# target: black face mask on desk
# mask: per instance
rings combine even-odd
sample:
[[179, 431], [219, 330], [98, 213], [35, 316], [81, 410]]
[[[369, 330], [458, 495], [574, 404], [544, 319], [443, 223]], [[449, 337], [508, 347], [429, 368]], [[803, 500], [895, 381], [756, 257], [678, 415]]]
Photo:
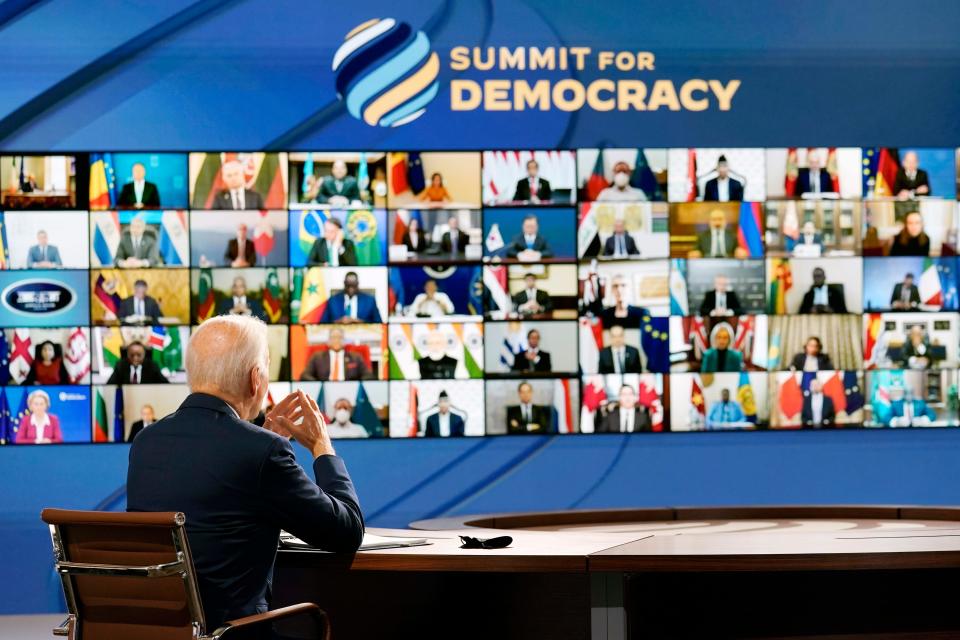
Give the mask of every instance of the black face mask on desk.
[[461, 548], [466, 549], [498, 549], [508, 547], [512, 542], [512, 537], [508, 536], [502, 536], [493, 538], [483, 539], [467, 536], [459, 536], [462, 542]]

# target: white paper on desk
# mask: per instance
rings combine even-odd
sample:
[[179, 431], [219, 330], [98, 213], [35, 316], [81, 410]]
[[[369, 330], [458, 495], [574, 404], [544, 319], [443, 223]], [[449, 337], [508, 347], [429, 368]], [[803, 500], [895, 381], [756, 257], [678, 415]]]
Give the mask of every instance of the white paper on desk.
[[[388, 537], [365, 533], [359, 551], [374, 550], [420, 546], [431, 544], [427, 539], [423, 538]], [[321, 551], [289, 533], [281, 530], [280, 539], [280, 546], [293, 549], [310, 549]]]

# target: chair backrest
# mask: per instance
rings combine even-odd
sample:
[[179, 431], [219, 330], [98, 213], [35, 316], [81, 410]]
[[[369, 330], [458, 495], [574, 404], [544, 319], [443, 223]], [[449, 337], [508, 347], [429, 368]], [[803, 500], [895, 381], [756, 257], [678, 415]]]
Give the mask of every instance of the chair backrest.
[[182, 513], [124, 513], [44, 509], [40, 518], [50, 526], [57, 571], [61, 577], [68, 610], [75, 621], [76, 638], [86, 640], [103, 640], [119, 638], [137, 638], [141, 640], [193, 639], [205, 632], [203, 615], [195, 573], [184, 527], [185, 517]]

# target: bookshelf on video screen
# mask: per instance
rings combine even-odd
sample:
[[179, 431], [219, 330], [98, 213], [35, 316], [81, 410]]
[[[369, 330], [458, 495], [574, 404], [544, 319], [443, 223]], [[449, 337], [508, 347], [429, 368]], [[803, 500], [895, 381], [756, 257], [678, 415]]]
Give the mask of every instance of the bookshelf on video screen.
[[316, 398], [336, 438], [435, 438], [527, 434], [579, 434], [955, 426], [960, 425], [957, 150], [934, 148], [816, 148], [811, 147], [429, 151], [0, 154], [0, 441], [6, 445], [126, 442], [178, 407], [188, 393], [184, 364], [192, 331], [208, 318], [228, 314], [252, 315], [268, 325], [271, 382], [265, 408], [295, 389]]

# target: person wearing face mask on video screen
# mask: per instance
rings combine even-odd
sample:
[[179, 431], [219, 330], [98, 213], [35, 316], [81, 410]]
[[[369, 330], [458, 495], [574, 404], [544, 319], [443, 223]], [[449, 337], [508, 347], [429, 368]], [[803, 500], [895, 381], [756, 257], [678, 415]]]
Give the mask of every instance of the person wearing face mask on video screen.
[[362, 426], [351, 421], [353, 407], [349, 400], [345, 398], [339, 398], [334, 405], [333, 421], [329, 424], [327, 428], [331, 438], [365, 438], [369, 437], [367, 430]]
[[632, 174], [632, 170], [628, 163], [619, 160], [614, 166], [613, 185], [605, 188], [598, 194], [597, 201], [602, 202], [631, 202], [646, 201], [647, 197], [643, 190], [635, 188], [630, 185], [630, 179]]

